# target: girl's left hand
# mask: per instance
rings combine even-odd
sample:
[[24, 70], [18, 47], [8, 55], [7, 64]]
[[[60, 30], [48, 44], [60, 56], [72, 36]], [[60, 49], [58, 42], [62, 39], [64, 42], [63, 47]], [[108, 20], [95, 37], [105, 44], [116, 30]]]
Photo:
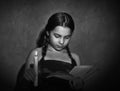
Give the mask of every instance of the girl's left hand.
[[70, 80], [70, 84], [72, 87], [73, 88], [77, 90], [82, 89], [84, 86], [84, 82], [82, 78], [78, 77], [74, 77], [72, 78], [74, 79]]

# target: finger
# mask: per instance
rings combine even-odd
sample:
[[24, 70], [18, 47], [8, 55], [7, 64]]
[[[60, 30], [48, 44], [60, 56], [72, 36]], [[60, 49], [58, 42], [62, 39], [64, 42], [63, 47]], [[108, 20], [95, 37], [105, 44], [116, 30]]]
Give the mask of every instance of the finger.
[[69, 80], [69, 83], [72, 88], [74, 88], [73, 84], [73, 80]]
[[76, 78], [74, 78], [73, 81], [73, 85], [75, 89], [78, 89], [83, 88], [83, 84], [84, 86], [82, 79], [78, 77]]

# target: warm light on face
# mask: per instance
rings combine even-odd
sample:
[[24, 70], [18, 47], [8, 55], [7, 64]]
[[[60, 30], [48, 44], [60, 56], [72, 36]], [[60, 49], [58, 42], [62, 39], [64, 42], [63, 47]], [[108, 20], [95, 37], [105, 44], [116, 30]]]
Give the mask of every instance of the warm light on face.
[[72, 36], [70, 28], [61, 26], [57, 26], [57, 28], [56, 26], [54, 30], [50, 32], [50, 44], [55, 50], [60, 51], [62, 50], [68, 45], [71, 38], [71, 34]]

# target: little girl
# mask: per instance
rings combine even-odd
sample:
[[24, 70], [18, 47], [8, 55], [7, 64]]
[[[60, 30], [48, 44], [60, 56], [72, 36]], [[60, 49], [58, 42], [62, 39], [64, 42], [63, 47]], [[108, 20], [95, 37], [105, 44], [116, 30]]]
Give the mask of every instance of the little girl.
[[42, 32], [41, 32], [37, 41], [37, 47], [31, 51], [29, 56], [28, 59], [19, 72], [16, 87], [16, 91], [20, 90], [33, 91], [31, 90], [48, 91], [74, 91], [82, 89], [83, 85], [83, 80], [80, 78], [76, 78], [70, 74], [69, 73], [72, 69], [75, 66], [79, 66], [80, 64], [79, 56], [77, 54], [73, 53], [70, 52], [69, 45], [70, 40], [74, 30], [74, 22], [72, 18], [68, 13], [63, 12], [60, 12], [53, 14], [49, 19], [46, 26], [45, 27]]

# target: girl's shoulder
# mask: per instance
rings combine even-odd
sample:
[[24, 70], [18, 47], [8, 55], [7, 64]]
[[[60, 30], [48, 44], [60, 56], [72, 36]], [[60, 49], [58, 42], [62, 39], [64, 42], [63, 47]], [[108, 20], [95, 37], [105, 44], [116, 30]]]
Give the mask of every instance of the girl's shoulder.
[[80, 65], [80, 58], [78, 54], [72, 52], [71, 54], [74, 60], [76, 61], [77, 65]]

